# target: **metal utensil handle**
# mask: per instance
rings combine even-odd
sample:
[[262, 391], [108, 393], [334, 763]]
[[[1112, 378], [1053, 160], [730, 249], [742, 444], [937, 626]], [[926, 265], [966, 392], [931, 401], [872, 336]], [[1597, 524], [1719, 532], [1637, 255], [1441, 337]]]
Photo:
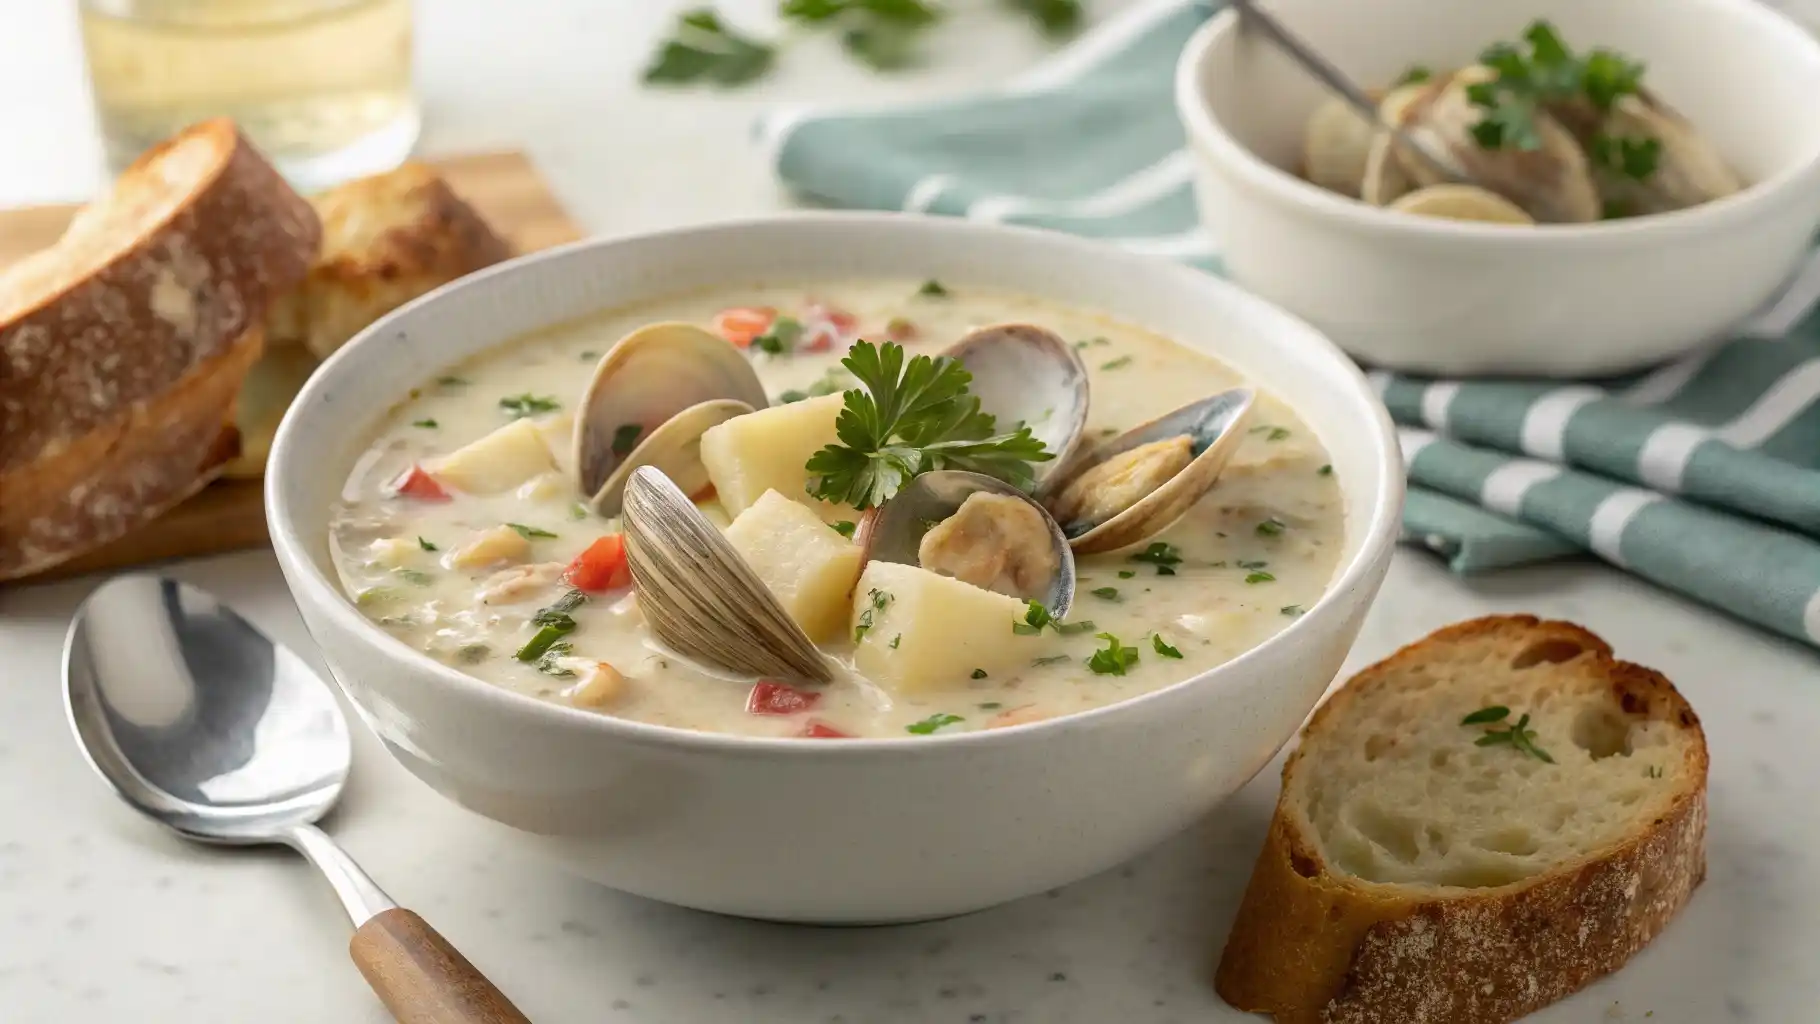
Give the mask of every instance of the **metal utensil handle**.
[[1437, 156], [1397, 125], [1388, 122], [1375, 102], [1344, 73], [1312, 49], [1277, 19], [1257, 6], [1256, 0], [1232, 0], [1242, 22], [1260, 30], [1305, 69], [1351, 106], [1366, 120], [1392, 136], [1399, 145], [1414, 153], [1437, 172], [1456, 183], [1475, 184], [1459, 170]]

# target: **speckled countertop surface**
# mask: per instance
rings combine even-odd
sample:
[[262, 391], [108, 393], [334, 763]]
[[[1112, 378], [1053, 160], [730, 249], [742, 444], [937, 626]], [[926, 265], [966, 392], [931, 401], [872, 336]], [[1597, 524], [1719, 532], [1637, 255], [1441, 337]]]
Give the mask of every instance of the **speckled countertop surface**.
[[[808, 929], [732, 920], [664, 906], [571, 880], [507, 850], [489, 830], [402, 772], [364, 731], [357, 731], [355, 782], [330, 828], [394, 896], [424, 914], [539, 1022], [1077, 1024], [1248, 1021], [1213, 995], [1208, 979], [1276, 795], [1276, 766], [1191, 831], [1121, 868], [1050, 894], [961, 919], [893, 929]], [[116, 802], [78, 757], [64, 724], [55, 676], [67, 617], [95, 580], [0, 590], [0, 1021], [10, 1024], [85, 1022], [378, 1022], [386, 1019], [345, 957], [346, 925], [324, 885], [291, 853], [199, 850], [155, 830]], [[1809, 1022], [1820, 1012], [1820, 657], [1593, 564], [1572, 564], [1463, 583], [1420, 552], [1401, 553], [1348, 667], [1356, 668], [1443, 623], [1491, 611], [1527, 611], [1576, 619], [1677, 681], [1703, 718], [1713, 750], [1709, 879], [1665, 936], [1618, 975], [1531, 1019], [1543, 1024]], [[1037, 55], [1026, 35], [987, 18], [953, 34], [959, 48], [913, 79], [874, 82], [811, 46], [763, 91], [727, 97], [641, 94], [625, 80], [673, 4], [549, 0], [504, 11], [486, 0], [422, 3], [420, 73], [431, 119], [424, 146], [431, 153], [525, 144], [583, 223], [596, 230], [632, 230], [776, 208], [781, 201], [761, 170], [716, 159], [764, 103], [838, 93], [856, 99], [930, 95], [974, 87]], [[0, 165], [0, 205], [79, 197], [97, 181], [69, 5], [34, 1], [0, 14], [0, 118], [11, 142]], [[224, 595], [290, 644], [309, 646], [269, 554], [250, 553], [182, 564], [175, 572]]]

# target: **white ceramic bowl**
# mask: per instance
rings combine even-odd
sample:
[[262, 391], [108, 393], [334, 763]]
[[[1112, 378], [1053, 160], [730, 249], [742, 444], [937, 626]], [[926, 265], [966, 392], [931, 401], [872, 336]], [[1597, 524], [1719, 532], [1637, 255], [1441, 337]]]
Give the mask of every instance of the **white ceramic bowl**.
[[[1403, 493], [1400, 459], [1387, 415], [1357, 370], [1333, 344], [1299, 321], [1203, 273], [1057, 234], [931, 218], [829, 214], [760, 220], [587, 242], [514, 260], [441, 290], [381, 320], [325, 363], [292, 406], [273, 447], [266, 496], [273, 545], [305, 620], [340, 683], [393, 755], [432, 787], [590, 879], [666, 902], [754, 917], [821, 922], [884, 922], [958, 914], [1067, 883], [1121, 862], [1186, 826], [1248, 780], [1291, 735], [1339, 669], [1390, 561]], [[1326, 445], [1348, 505], [1345, 550], [1329, 593], [1277, 637], [1220, 669], [1122, 704], [1030, 726], [956, 736], [814, 743], [699, 733], [626, 721], [542, 702], [475, 680], [408, 647], [365, 618], [338, 586], [327, 547], [329, 508], [385, 409], [448, 365], [521, 334], [595, 311], [714, 284], [886, 275], [997, 285], [1102, 310], [1212, 352], [1290, 402]]]
[[1758, 0], [1532, 0], [1519, 4], [1448, 0], [1274, 0], [1267, 7], [1349, 74], [1367, 85], [1393, 81], [1408, 65], [1463, 66], [1490, 42], [1515, 38], [1533, 18], [1548, 17], [1576, 50], [1608, 45], [1647, 62], [1646, 84], [1691, 119], [1753, 186], [1724, 200], [1673, 214], [1605, 224], [1513, 228], [1397, 215], [1325, 191], [1294, 177], [1305, 117], [1327, 93], [1257, 33], [1242, 31], [1233, 10], [1217, 15], [1188, 44], [1177, 69], [1177, 105], [1196, 159], [1201, 210], [1235, 281], [1309, 321], [1363, 360], [1386, 367], [1446, 374], [1507, 373], [1571, 376], [1620, 371], [1667, 359], [1733, 327], [1773, 296], [1803, 258], [1820, 217], [1820, 42]]

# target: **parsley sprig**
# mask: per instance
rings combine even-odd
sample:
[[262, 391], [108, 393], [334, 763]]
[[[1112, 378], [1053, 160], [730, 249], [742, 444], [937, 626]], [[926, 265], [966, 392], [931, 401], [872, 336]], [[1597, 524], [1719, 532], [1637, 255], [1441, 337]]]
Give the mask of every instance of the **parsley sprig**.
[[1582, 57], [1574, 54], [1548, 20], [1534, 20], [1523, 33], [1527, 53], [1521, 43], [1496, 43], [1481, 53], [1479, 62], [1496, 73], [1496, 79], [1468, 86], [1467, 98], [1484, 112], [1471, 131], [1481, 148], [1534, 150], [1542, 146], [1536, 115], [1551, 105], [1588, 101], [1598, 112], [1608, 111], [1620, 97], [1638, 92], [1644, 65], [1606, 48], [1593, 49]]
[[1476, 711], [1462, 719], [1462, 725], [1484, 725], [1488, 728], [1475, 742], [1476, 746], [1485, 747], [1507, 744], [1528, 755], [1550, 764], [1555, 763], [1553, 758], [1543, 749], [1535, 745], [1536, 731], [1529, 728], [1530, 716], [1526, 713], [1521, 715], [1516, 722], [1501, 729], [1494, 727], [1494, 723], [1502, 722], [1508, 718], [1511, 712], [1507, 706], [1493, 705]]
[[997, 433], [994, 417], [981, 411], [979, 399], [968, 392], [972, 377], [955, 358], [918, 355], [906, 361], [904, 348], [889, 341], [880, 346], [860, 340], [841, 362], [864, 387], [843, 392], [844, 406], [835, 423], [839, 443], [825, 446], [806, 462], [811, 496], [863, 509], [884, 504], [917, 475], [945, 468], [987, 474], [1027, 490], [1035, 480], [1031, 464], [1054, 458], [1025, 425], [1008, 434]]

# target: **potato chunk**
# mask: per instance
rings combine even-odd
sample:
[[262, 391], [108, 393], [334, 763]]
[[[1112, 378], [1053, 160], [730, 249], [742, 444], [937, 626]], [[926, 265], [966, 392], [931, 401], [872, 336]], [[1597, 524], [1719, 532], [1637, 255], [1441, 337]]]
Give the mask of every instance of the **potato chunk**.
[[924, 568], [1000, 594], [1027, 599], [1041, 599], [1053, 581], [1060, 564], [1048, 525], [1042, 514], [1029, 503], [1008, 495], [979, 492], [969, 495], [956, 512], [925, 533], [919, 548], [919, 562]]
[[1120, 453], [1089, 469], [1065, 487], [1052, 506], [1055, 518], [1065, 526], [1094, 526], [1106, 521], [1130, 508], [1188, 466], [1193, 458], [1192, 439], [1185, 434], [1145, 444]]
[[860, 573], [861, 550], [858, 546], [832, 529], [807, 506], [769, 489], [734, 520], [725, 535], [810, 638], [818, 643], [839, 637], [848, 626], [849, 594]]
[[490, 494], [505, 491], [536, 475], [554, 469], [551, 451], [539, 426], [529, 419], [517, 419], [474, 441], [432, 464], [430, 469], [440, 480], [461, 490], [474, 494]]
[[808, 504], [824, 521], [857, 520], [857, 513], [847, 506], [815, 501], [806, 495], [809, 475], [804, 465], [815, 452], [837, 440], [835, 422], [844, 402], [841, 395], [830, 395], [773, 407], [733, 418], [706, 431], [701, 438], [700, 455], [727, 513], [736, 517], [752, 505], [768, 490], [775, 490], [790, 499]]
[[875, 684], [900, 695], [966, 689], [977, 670], [999, 681], [1026, 671], [1034, 660], [1051, 652], [1054, 634], [1020, 635], [1012, 629], [1025, 618], [1025, 603], [918, 567], [874, 561], [867, 565], [856, 587], [852, 606], [856, 668]]
[[452, 553], [449, 564], [455, 568], [477, 568], [522, 559], [530, 552], [530, 541], [509, 526], [502, 525], [476, 533]]

